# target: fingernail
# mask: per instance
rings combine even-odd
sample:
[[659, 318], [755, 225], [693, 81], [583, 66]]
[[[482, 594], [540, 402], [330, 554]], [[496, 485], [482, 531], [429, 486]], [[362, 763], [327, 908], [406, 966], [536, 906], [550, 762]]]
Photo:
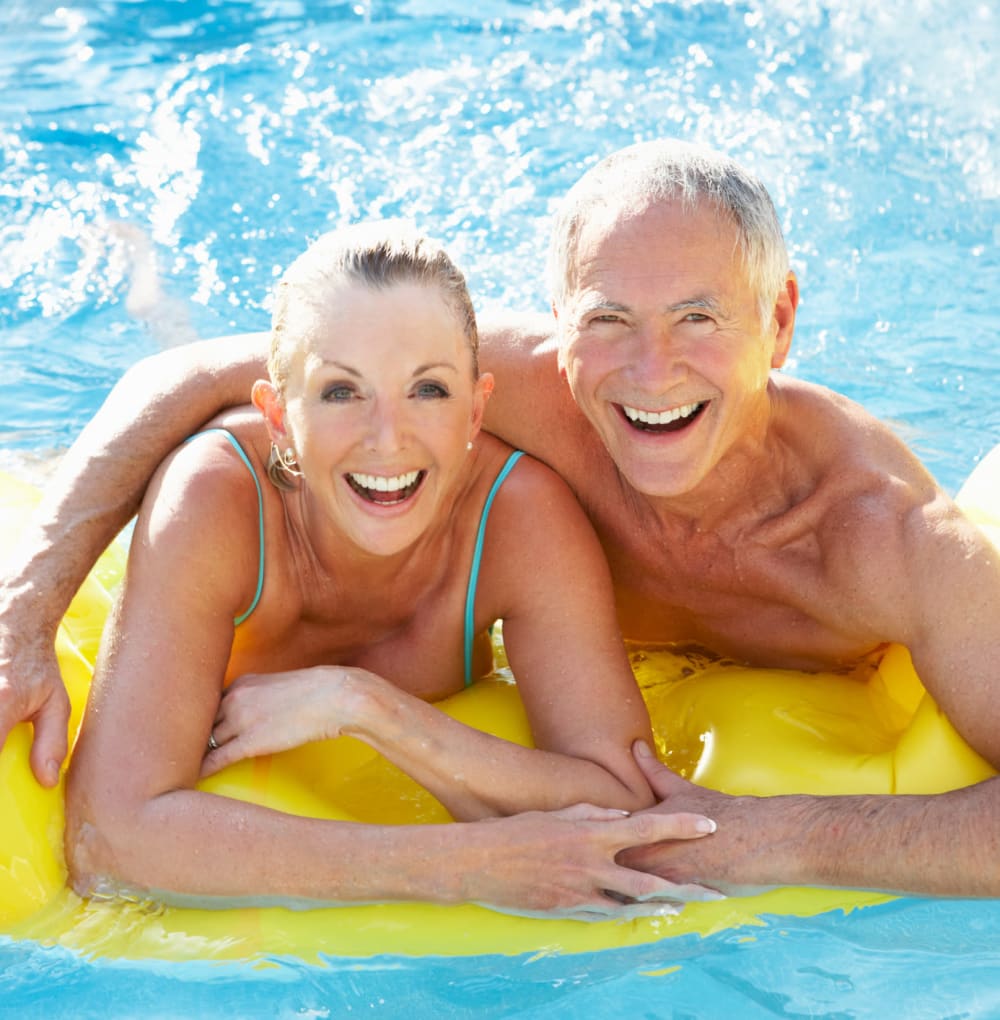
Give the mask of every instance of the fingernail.
[[695, 824], [696, 831], [701, 833], [710, 834], [717, 831], [717, 823], [713, 820], [702, 816]]
[[45, 769], [47, 777], [50, 783], [54, 785], [58, 782], [60, 771], [60, 767], [58, 762], [54, 760], [49, 760], [46, 764]]
[[635, 744], [635, 751], [638, 756], [649, 758], [653, 757], [653, 753], [647, 742], [643, 740], [637, 740]]

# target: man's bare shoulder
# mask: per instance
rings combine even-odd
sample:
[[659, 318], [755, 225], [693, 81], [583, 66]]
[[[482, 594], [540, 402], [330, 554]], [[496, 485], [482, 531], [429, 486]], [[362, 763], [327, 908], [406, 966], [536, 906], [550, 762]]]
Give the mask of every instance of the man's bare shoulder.
[[524, 450], [565, 475], [589, 429], [558, 369], [558, 347], [553, 320], [535, 315], [495, 318], [486, 322], [482, 331], [481, 368], [495, 376], [495, 388], [486, 411], [485, 428], [512, 446]]
[[811, 532], [818, 542], [828, 578], [845, 591], [853, 591], [859, 607], [868, 601], [861, 593], [905, 588], [905, 578], [925, 547], [940, 542], [950, 532], [959, 515], [950, 499], [906, 443], [890, 428], [854, 401], [821, 386], [785, 379], [780, 385], [782, 407], [780, 430], [783, 444], [793, 451], [793, 458], [803, 483], [788, 519]]
[[938, 487], [919, 459], [893, 429], [850, 398], [826, 387], [785, 376], [774, 378], [775, 432], [781, 442], [787, 446], [815, 472], [817, 484], [823, 481], [857, 492], [872, 488], [879, 490], [891, 480], [900, 481], [916, 488], [927, 498], [932, 498]]
[[[554, 373], [556, 367], [557, 351], [553, 316], [536, 313], [505, 313], [482, 317], [480, 325], [480, 366], [482, 370], [493, 373], [500, 384], [510, 376], [522, 374], [542, 362], [549, 362]], [[544, 381], [538, 372], [540, 383]]]

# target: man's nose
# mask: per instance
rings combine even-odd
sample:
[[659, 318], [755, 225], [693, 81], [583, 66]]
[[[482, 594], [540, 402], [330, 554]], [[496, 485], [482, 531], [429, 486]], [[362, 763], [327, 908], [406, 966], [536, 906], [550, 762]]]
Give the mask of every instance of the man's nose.
[[675, 334], [670, 328], [659, 324], [650, 324], [636, 332], [632, 370], [645, 388], [666, 389], [684, 377], [687, 371], [683, 348]]

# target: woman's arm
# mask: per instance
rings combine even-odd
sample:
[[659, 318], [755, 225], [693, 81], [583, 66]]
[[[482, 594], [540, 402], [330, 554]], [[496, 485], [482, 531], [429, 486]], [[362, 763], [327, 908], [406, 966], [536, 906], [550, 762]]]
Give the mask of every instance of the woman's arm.
[[99, 555], [136, 510], [150, 476], [164, 457], [224, 406], [248, 401], [252, 381], [262, 375], [268, 334], [250, 334], [178, 347], [142, 360], [124, 375], [99, 411], [66, 454], [41, 503], [3, 567], [0, 583], [0, 748], [11, 726], [24, 719], [36, 725], [31, 765], [40, 783], [53, 785], [66, 752], [66, 726], [69, 710], [53, 649], [56, 629], [72, 598]]
[[531, 814], [505, 820], [458, 826], [382, 827], [296, 817], [193, 789], [217, 706], [232, 637], [232, 617], [246, 605], [255, 585], [257, 548], [256, 495], [247, 472], [225, 448], [209, 449], [200, 444], [182, 449], [153, 482], [138, 520], [123, 594], [110, 625], [68, 783], [66, 849], [73, 882], [81, 892], [131, 890], [215, 897], [282, 897], [322, 902], [411, 899], [474, 900], [518, 912], [552, 910], [576, 916], [625, 916], [658, 908], [621, 905], [615, 898], [644, 899], [685, 893], [665, 881], [619, 868], [613, 858], [624, 846], [649, 840], [695, 838], [712, 829], [707, 820], [687, 815], [648, 821], [598, 809], [578, 808], [560, 815]]
[[522, 459], [502, 487], [489, 520], [476, 609], [477, 627], [503, 616], [507, 650], [538, 748], [526, 748], [466, 726], [366, 670], [333, 666], [243, 677], [228, 688], [213, 735], [222, 746], [207, 756], [204, 768], [207, 775], [238, 760], [344, 734], [359, 737], [432, 792], [456, 819], [468, 820], [529, 810], [554, 809], [582, 801], [630, 810], [650, 806], [653, 796], [629, 750], [635, 739], [650, 739], [649, 720], [617, 631], [607, 565], [590, 526], [566, 486], [547, 467]]
[[[628, 660], [618, 626], [609, 566], [594, 529], [567, 484], [545, 465], [526, 457], [521, 460], [498, 493], [487, 529], [482, 575], [484, 588], [477, 602], [477, 614], [502, 617], [505, 651], [523, 700], [537, 748], [601, 767], [604, 773], [649, 804], [653, 796], [630, 751], [635, 740], [651, 740], [649, 716]], [[479, 604], [495, 596], [496, 604]]]
[[583, 801], [628, 811], [651, 805], [651, 793], [634, 791], [601, 764], [555, 751], [528, 748], [468, 726], [369, 671], [352, 667], [324, 666], [283, 672], [242, 676], [226, 690], [212, 734], [219, 747], [206, 755], [201, 774], [210, 775], [237, 761], [285, 750], [305, 743], [348, 735], [364, 741], [430, 791], [457, 820], [466, 821], [538, 810], [553, 810]]

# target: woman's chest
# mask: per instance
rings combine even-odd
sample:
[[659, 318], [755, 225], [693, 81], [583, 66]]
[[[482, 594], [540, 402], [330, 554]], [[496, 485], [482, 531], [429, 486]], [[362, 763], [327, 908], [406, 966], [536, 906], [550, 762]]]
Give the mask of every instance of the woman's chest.
[[334, 663], [370, 670], [410, 693], [429, 701], [454, 693], [464, 685], [467, 653], [471, 659], [473, 677], [490, 669], [483, 642], [474, 640], [475, 625], [467, 629], [466, 612], [467, 584], [447, 575], [439, 584], [418, 594], [386, 587], [349, 593], [331, 590], [282, 605], [269, 604], [235, 632], [227, 680], [249, 672], [262, 673]]

